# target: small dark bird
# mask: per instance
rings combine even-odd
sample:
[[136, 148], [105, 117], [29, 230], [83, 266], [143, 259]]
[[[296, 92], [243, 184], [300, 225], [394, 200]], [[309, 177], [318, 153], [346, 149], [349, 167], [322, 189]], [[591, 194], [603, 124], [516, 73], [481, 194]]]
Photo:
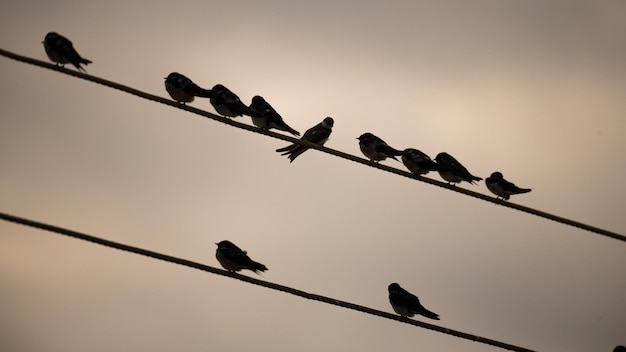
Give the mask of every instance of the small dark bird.
[[84, 68], [82, 68], [81, 64], [89, 65], [92, 61], [81, 57], [74, 48], [72, 42], [65, 37], [55, 32], [48, 32], [43, 42], [44, 48], [49, 59], [59, 65], [64, 66], [64, 64], [70, 63], [78, 69], [86, 72]]
[[217, 245], [216, 258], [225, 269], [231, 272], [235, 272], [244, 269], [250, 270], [256, 273], [268, 270], [266, 266], [260, 263], [254, 261], [248, 257], [247, 253], [228, 240], [225, 240], [215, 244]]
[[210, 98], [212, 95], [212, 91], [200, 87], [187, 77], [176, 72], [171, 72], [165, 79], [165, 88], [174, 101], [184, 104], [194, 101], [194, 97], [201, 97]]
[[212, 89], [213, 94], [209, 101], [216, 111], [218, 113], [223, 116], [230, 117], [237, 117], [245, 115], [258, 117], [260, 115], [244, 104], [237, 95], [221, 84], [217, 84]]
[[457, 183], [464, 181], [474, 184], [476, 183], [473, 181], [479, 181], [483, 179], [480, 177], [474, 176], [460, 163], [454, 158], [450, 155], [444, 152], [442, 152], [437, 155], [435, 159], [437, 163], [439, 173], [442, 178], [452, 184]]
[[626, 352], [626, 347], [622, 345], [619, 345], [614, 348], [613, 352]]
[[493, 193], [498, 196], [498, 200], [499, 199], [509, 200], [510, 196], [516, 194], [520, 194], [527, 193], [532, 190], [528, 188], [522, 188], [518, 187], [514, 184], [504, 179], [502, 173], [496, 171], [491, 174], [491, 176], [485, 179], [485, 183], [488, 189]]
[[436, 162], [432, 160], [429, 156], [419, 150], [411, 148], [408, 148], [403, 151], [401, 158], [403, 163], [411, 173], [418, 175], [422, 175], [426, 174], [431, 171], [438, 171], [438, 166]]
[[258, 117], [252, 116], [252, 120], [253, 124], [261, 129], [266, 130], [272, 129], [272, 128], [288, 132], [296, 136], [300, 136], [300, 133], [286, 124], [280, 114], [278, 114], [272, 106], [262, 97], [257, 95], [253, 97], [250, 106], [250, 108], [258, 114]]
[[399, 160], [394, 156], [398, 156], [402, 155], [402, 152], [393, 148], [381, 139], [373, 134], [368, 132], [363, 134], [357, 138], [359, 141], [359, 146], [362, 152], [366, 157], [375, 162], [383, 161], [387, 158], [391, 158], [397, 161]]
[[412, 317], [416, 314], [422, 315], [428, 318], [436, 320], [440, 320], [439, 315], [428, 310], [420, 304], [419, 300], [416, 296], [401, 288], [399, 284], [393, 283], [388, 286], [389, 296], [389, 300], [395, 312], [404, 317]]
[[[323, 121], [306, 131], [300, 140], [320, 145], [321, 147], [327, 141], [332, 131], [332, 128], [334, 124], [334, 120], [330, 117], [326, 117]], [[291, 163], [300, 155], [310, 148], [300, 144], [294, 143], [287, 146], [276, 150], [276, 152], [282, 152], [282, 155], [287, 155]]]

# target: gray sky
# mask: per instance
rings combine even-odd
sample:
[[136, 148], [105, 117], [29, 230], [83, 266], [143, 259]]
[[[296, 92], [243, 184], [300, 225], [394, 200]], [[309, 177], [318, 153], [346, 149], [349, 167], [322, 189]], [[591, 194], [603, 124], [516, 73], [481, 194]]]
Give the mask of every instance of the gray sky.
[[[393, 281], [419, 296], [424, 305], [441, 316], [440, 325], [541, 351], [611, 351], [616, 344], [626, 344], [626, 247], [624, 243], [309, 150], [292, 164], [273, 150], [286, 144], [61, 74], [0, 58], [0, 211], [215, 266], [215, 242], [228, 238], [269, 268], [265, 280], [391, 312], [386, 287]], [[331, 115], [336, 124], [327, 146], [361, 156], [356, 139], [362, 132], [372, 132], [397, 148], [418, 148], [433, 157], [443, 150], [453, 155], [473, 173], [485, 177], [497, 169], [509, 180], [534, 190], [511, 201], [621, 233], [626, 233], [626, 163], [623, 156], [626, 135], [626, 3], [618, 1], [385, 1], [333, 1], [299, 2], [272, 1], [85, 2], [22, 1], [4, 5], [0, 15], [0, 48], [47, 61], [41, 42], [49, 30], [70, 37], [80, 54], [94, 62], [86, 68], [92, 74], [167, 98], [162, 78], [176, 70], [204, 87], [225, 84], [248, 103], [253, 95], [263, 95], [293, 127], [302, 132]], [[0, 344], [12, 351], [221, 351], [262, 350], [285, 351], [424, 349], [431, 351], [494, 351], [498, 349], [142, 257], [0, 221]], [[213, 112], [208, 100], [198, 99], [190, 105]], [[488, 193], [483, 183], [459, 186]], [[405, 170], [402, 164], [392, 160], [382, 163]]]

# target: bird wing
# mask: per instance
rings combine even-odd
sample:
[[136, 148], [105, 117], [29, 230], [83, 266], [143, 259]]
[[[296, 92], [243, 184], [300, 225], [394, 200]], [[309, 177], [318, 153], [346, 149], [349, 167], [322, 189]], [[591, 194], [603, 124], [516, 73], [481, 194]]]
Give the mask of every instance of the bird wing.
[[324, 127], [321, 123], [317, 125], [306, 131], [301, 139], [313, 143], [319, 143], [323, 141], [328, 138], [331, 132], [331, 129]]

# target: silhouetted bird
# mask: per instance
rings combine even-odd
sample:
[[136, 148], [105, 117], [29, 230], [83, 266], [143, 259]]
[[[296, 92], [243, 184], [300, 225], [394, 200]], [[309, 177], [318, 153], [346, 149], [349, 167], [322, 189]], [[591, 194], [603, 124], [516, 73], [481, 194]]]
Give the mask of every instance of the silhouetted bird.
[[401, 159], [403, 163], [411, 173], [418, 175], [422, 175], [426, 174], [431, 171], [438, 171], [438, 166], [436, 162], [432, 160], [429, 156], [419, 150], [411, 148], [408, 148], [403, 151]]
[[359, 141], [359, 146], [363, 154], [372, 161], [377, 162], [384, 160], [387, 158], [391, 158], [397, 161], [399, 160], [394, 156], [398, 156], [402, 155], [402, 152], [390, 146], [380, 138], [368, 132], [363, 134], [357, 138]]
[[257, 95], [252, 98], [250, 108], [260, 116], [252, 116], [252, 120], [253, 124], [261, 129], [266, 130], [272, 129], [272, 128], [288, 132], [296, 136], [300, 136], [300, 133], [286, 124], [282, 118], [268, 102], [262, 97]]
[[614, 348], [613, 352], [626, 352], [626, 347], [622, 345], [619, 345]]
[[437, 155], [435, 159], [437, 163], [439, 173], [442, 178], [452, 184], [457, 183], [464, 181], [474, 184], [474, 181], [479, 181], [483, 179], [481, 177], [473, 176], [465, 167], [449, 154], [442, 152]]
[[165, 88], [173, 100], [185, 104], [194, 101], [194, 97], [201, 97], [210, 98], [212, 95], [212, 91], [200, 87], [187, 77], [176, 72], [171, 72], [165, 79]]
[[256, 273], [268, 270], [266, 266], [260, 263], [256, 262], [249, 258], [246, 252], [242, 250], [231, 242], [226, 240], [216, 243], [217, 247], [216, 254], [217, 259], [224, 268], [229, 271], [234, 272], [244, 269], [250, 270]]
[[217, 84], [212, 89], [213, 93], [210, 102], [214, 108], [220, 115], [228, 117], [236, 117], [245, 115], [250, 116], [260, 116], [258, 114], [242, 102], [238, 96], [221, 84]]
[[59, 65], [63, 66], [67, 63], [71, 63], [73, 65], [79, 70], [85, 71], [81, 64], [87, 65], [93, 62], [87, 59], [82, 58], [74, 48], [72, 42], [65, 37], [55, 32], [48, 32], [43, 42], [44, 48], [49, 59]]
[[496, 171], [491, 174], [491, 176], [485, 179], [485, 183], [488, 189], [493, 193], [498, 196], [498, 199], [503, 199], [508, 200], [511, 195], [527, 193], [532, 190], [528, 188], [519, 188], [514, 184], [504, 179], [502, 173]]
[[[323, 121], [306, 131], [300, 140], [315, 144], [322, 145], [327, 141], [332, 131], [332, 128], [334, 124], [334, 120], [330, 117], [326, 117]], [[300, 144], [294, 143], [287, 146], [276, 150], [276, 152], [282, 152], [282, 155], [287, 155], [291, 163], [300, 155], [310, 148]]]
[[412, 317], [416, 314], [422, 315], [428, 318], [436, 320], [440, 320], [438, 314], [430, 311], [421, 305], [419, 300], [416, 296], [401, 288], [399, 284], [393, 283], [388, 286], [389, 296], [389, 300], [395, 312], [404, 317]]

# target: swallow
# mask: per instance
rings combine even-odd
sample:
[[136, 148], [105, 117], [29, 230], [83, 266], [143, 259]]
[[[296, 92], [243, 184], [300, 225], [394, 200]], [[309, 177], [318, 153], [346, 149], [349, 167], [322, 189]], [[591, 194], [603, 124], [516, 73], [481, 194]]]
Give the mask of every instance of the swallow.
[[219, 114], [226, 117], [238, 117], [244, 115], [258, 117], [260, 115], [244, 104], [237, 95], [221, 84], [217, 84], [212, 89], [213, 94], [210, 99], [210, 103]]
[[389, 296], [389, 300], [395, 312], [404, 317], [412, 317], [416, 314], [422, 315], [428, 318], [436, 320], [440, 320], [439, 315], [426, 309], [426, 308], [422, 306], [417, 296], [412, 294], [400, 287], [398, 283], [393, 283], [388, 286]]
[[485, 179], [485, 183], [488, 189], [493, 193], [499, 197], [496, 198], [500, 199], [509, 200], [510, 196], [516, 194], [520, 194], [527, 193], [532, 190], [528, 188], [522, 188], [518, 187], [514, 184], [504, 179], [502, 173], [496, 171], [491, 174], [491, 176]]
[[436, 162], [432, 160], [429, 156], [419, 150], [411, 148], [406, 148], [402, 153], [401, 159], [403, 163], [407, 168], [410, 172], [416, 175], [422, 175], [426, 174], [431, 171], [438, 171], [438, 166]]
[[81, 64], [87, 65], [93, 62], [81, 57], [74, 48], [72, 42], [65, 37], [55, 32], [49, 32], [45, 37], [44, 41], [42, 42], [47, 55], [51, 61], [55, 62], [57, 66], [61, 65], [63, 68], [64, 64], [70, 63], [76, 67], [79, 70], [85, 71]]
[[200, 87], [187, 77], [176, 72], [171, 72], [165, 79], [165, 88], [169, 95], [176, 101], [183, 104], [194, 101], [194, 97], [203, 97], [208, 98], [212, 97], [212, 91]]
[[435, 159], [437, 163], [439, 173], [442, 178], [452, 184], [457, 183], [464, 181], [474, 184], [476, 183], [473, 181], [479, 181], [483, 179], [473, 175], [460, 163], [454, 158], [450, 155], [444, 152], [442, 152], [437, 155]]
[[[334, 122], [333, 118], [327, 116], [322, 122], [307, 130], [300, 139], [300, 140], [322, 146], [328, 139], [331, 133]], [[300, 155], [310, 148], [306, 146], [298, 143], [294, 143], [285, 147], [277, 149], [276, 152], [282, 152], [282, 155], [287, 155], [291, 163]]]
[[619, 345], [614, 348], [613, 352], [626, 352], [626, 346], [620, 345]]
[[384, 160], [387, 158], [391, 158], [397, 161], [399, 160], [394, 156], [398, 156], [402, 155], [402, 152], [393, 148], [381, 139], [373, 134], [368, 132], [363, 134], [357, 138], [359, 141], [359, 146], [363, 154], [372, 161], [377, 162]]
[[296, 136], [300, 136], [300, 133], [286, 124], [280, 114], [278, 114], [272, 106], [262, 97], [257, 95], [253, 97], [249, 107], [260, 116], [252, 116], [252, 121], [254, 125], [264, 130], [268, 130], [273, 128], [291, 133]]
[[217, 245], [216, 256], [217, 259], [223, 268], [231, 272], [235, 272], [244, 269], [250, 270], [256, 273], [268, 270], [266, 266], [260, 263], [256, 262], [249, 258], [246, 251], [242, 250], [230, 241], [225, 240], [215, 244]]

